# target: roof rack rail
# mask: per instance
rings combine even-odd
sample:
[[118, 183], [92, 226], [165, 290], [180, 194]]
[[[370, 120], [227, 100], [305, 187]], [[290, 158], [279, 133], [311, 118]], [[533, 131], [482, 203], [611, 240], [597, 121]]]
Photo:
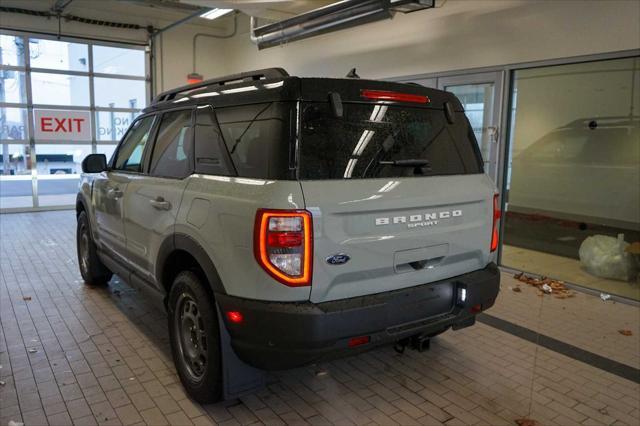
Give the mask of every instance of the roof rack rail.
[[152, 104], [156, 104], [162, 102], [174, 99], [178, 94], [196, 89], [212, 86], [223, 86], [232, 83], [243, 81], [249, 82], [264, 79], [284, 78], [290, 75], [282, 68], [268, 68], [258, 70], [235, 74], [230, 75], [207, 80], [198, 83], [183, 86], [163, 92], [158, 95], [153, 99]]

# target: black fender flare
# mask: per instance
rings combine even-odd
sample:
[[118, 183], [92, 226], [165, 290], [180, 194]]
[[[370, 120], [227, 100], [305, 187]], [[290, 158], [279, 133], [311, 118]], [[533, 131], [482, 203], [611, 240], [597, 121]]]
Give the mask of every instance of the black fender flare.
[[174, 250], [180, 250], [188, 253], [196, 260], [202, 269], [213, 292], [218, 293], [226, 294], [225, 290], [216, 268], [212, 261], [202, 246], [192, 238], [186, 234], [176, 233], [165, 238], [160, 247], [155, 268], [155, 276], [158, 283], [163, 283], [163, 272], [166, 261]]
[[76, 197], [76, 203], [75, 205], [76, 219], [79, 214], [79, 209], [77, 208], [81, 205], [83, 210], [87, 215], [91, 235], [95, 243], [99, 246], [100, 244], [97, 231], [97, 227], [95, 221], [95, 217], [93, 217], [93, 211], [89, 208], [90, 204], [86, 200], [82, 193], [78, 193]]

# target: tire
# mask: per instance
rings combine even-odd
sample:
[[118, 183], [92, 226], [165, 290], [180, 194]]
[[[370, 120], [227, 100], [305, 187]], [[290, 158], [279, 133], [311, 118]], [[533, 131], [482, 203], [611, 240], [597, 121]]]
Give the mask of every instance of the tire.
[[218, 315], [214, 301], [204, 287], [205, 284], [194, 271], [183, 271], [177, 275], [173, 282], [169, 295], [168, 308], [168, 317], [170, 340], [174, 362], [181, 381], [188, 394], [196, 401], [202, 403], [209, 403], [219, 401], [222, 393], [222, 374]]
[[82, 277], [86, 284], [93, 285], [106, 285], [114, 274], [102, 263], [97, 254], [97, 249], [92, 237], [88, 217], [84, 211], [79, 214], [77, 221], [77, 247], [78, 263]]

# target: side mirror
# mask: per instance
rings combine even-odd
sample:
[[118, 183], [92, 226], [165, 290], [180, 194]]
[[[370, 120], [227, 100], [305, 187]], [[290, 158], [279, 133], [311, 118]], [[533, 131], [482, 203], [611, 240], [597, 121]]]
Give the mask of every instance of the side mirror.
[[89, 154], [82, 162], [82, 169], [83, 173], [99, 173], [103, 171], [107, 170], [107, 160], [105, 154]]

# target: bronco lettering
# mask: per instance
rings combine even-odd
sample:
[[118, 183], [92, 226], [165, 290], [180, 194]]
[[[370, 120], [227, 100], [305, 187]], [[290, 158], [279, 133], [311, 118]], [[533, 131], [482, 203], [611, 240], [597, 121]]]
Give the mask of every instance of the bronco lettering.
[[378, 226], [392, 224], [407, 223], [409, 228], [424, 226], [430, 226], [439, 224], [437, 219], [445, 219], [457, 217], [462, 217], [462, 210], [453, 210], [449, 211], [432, 212], [421, 214], [415, 214], [408, 216], [379, 217], [375, 219], [375, 225]]

